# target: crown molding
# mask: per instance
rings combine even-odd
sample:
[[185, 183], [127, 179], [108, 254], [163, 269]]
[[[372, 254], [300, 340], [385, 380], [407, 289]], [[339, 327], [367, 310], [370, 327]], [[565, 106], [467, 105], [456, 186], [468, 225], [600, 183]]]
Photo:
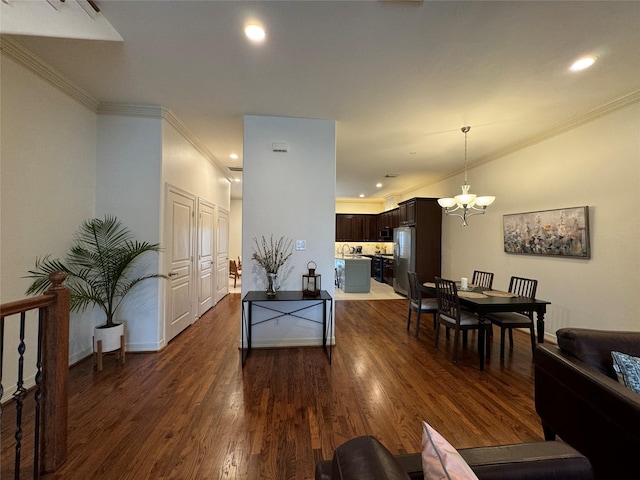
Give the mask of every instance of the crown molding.
[[228, 167], [221, 162], [194, 136], [190, 132], [180, 119], [176, 116], [172, 110], [162, 105], [138, 104], [131, 104], [112, 102], [101, 102], [96, 113], [103, 115], [132, 116], [132, 117], [155, 118], [165, 120], [186, 140], [202, 155], [209, 160], [210, 163], [222, 170], [227, 179], [232, 179], [231, 173]]
[[[548, 130], [536, 136], [531, 137], [520, 142], [514, 143], [468, 163], [467, 169], [480, 166], [529, 147], [550, 139], [610, 114], [627, 107], [640, 102], [640, 90], [635, 90], [590, 111], [560, 123]], [[440, 182], [456, 176], [464, 172], [464, 167], [461, 167], [446, 174], [408, 189], [401, 193], [401, 195], [407, 195], [414, 191]]]
[[161, 105], [143, 104], [135, 104], [112, 102], [100, 102], [97, 112], [98, 114], [109, 115], [155, 118], [162, 119], [166, 117], [170, 113], [170, 109]]
[[61, 73], [50, 66], [36, 56], [30, 51], [14, 40], [3, 34], [0, 39], [0, 51], [13, 59], [31, 71], [39, 77], [56, 87], [91, 110], [96, 112], [100, 103], [98, 99], [85, 90], [80, 87]]
[[213, 165], [220, 169], [227, 178], [231, 178], [231, 174], [227, 167], [216, 158], [199, 140], [192, 135], [182, 122], [169, 108], [159, 105], [135, 104], [129, 104], [110, 102], [102, 102], [46, 63], [19, 43], [5, 35], [0, 35], [0, 50], [7, 55], [41, 78], [59, 89], [97, 114], [142, 117], [164, 119], [171, 125], [201, 154]]
[[471, 166], [479, 166], [489, 162], [542, 142], [591, 122], [634, 104], [640, 102], [640, 89], [632, 92], [583, 114], [560, 123], [548, 130], [538, 135], [510, 145], [495, 151], [485, 156], [481, 157], [469, 164]]

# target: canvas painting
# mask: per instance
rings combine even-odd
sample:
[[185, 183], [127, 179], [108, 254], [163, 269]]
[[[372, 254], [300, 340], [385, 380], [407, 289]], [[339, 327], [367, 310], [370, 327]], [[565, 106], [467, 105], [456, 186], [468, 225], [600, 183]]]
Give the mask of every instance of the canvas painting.
[[585, 258], [590, 258], [588, 214], [588, 206], [503, 215], [504, 248], [504, 252], [515, 254], [546, 255]]

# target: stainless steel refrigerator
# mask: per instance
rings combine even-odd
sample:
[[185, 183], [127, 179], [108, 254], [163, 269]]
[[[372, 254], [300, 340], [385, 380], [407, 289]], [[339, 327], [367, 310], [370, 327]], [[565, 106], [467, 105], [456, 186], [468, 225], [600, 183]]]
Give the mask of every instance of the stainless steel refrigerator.
[[407, 272], [415, 270], [416, 242], [416, 234], [415, 227], [401, 227], [393, 229], [394, 253], [394, 268], [393, 285], [395, 292], [408, 297], [409, 291], [409, 285]]

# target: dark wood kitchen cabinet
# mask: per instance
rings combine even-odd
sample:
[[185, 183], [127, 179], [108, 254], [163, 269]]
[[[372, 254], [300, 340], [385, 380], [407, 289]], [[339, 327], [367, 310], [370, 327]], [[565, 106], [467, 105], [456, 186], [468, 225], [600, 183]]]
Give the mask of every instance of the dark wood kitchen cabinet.
[[341, 214], [336, 214], [336, 242], [349, 242], [353, 241], [352, 220], [353, 215]]
[[394, 271], [394, 262], [393, 258], [383, 258], [383, 278], [385, 284], [393, 285]]
[[442, 221], [442, 209], [437, 202], [437, 198], [422, 198], [418, 197], [400, 203], [399, 207], [401, 214], [401, 226], [414, 227], [415, 231], [415, 270], [421, 282], [434, 281], [435, 276], [441, 276], [441, 243]]
[[336, 214], [336, 242], [372, 242], [378, 240], [379, 232], [377, 226], [377, 216], [370, 214]]
[[392, 230], [399, 226], [399, 208], [395, 208], [395, 209], [383, 212], [377, 215], [378, 230], [381, 231], [384, 229], [388, 229]]
[[417, 205], [418, 199], [414, 199], [408, 200], [399, 204], [399, 212], [400, 226], [416, 226], [416, 221]]

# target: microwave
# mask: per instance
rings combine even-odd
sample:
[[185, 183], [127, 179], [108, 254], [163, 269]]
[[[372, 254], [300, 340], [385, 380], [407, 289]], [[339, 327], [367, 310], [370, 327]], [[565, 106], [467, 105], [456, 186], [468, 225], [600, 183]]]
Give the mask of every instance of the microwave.
[[389, 228], [385, 228], [380, 231], [380, 240], [385, 241], [392, 241], [393, 239], [393, 229]]

